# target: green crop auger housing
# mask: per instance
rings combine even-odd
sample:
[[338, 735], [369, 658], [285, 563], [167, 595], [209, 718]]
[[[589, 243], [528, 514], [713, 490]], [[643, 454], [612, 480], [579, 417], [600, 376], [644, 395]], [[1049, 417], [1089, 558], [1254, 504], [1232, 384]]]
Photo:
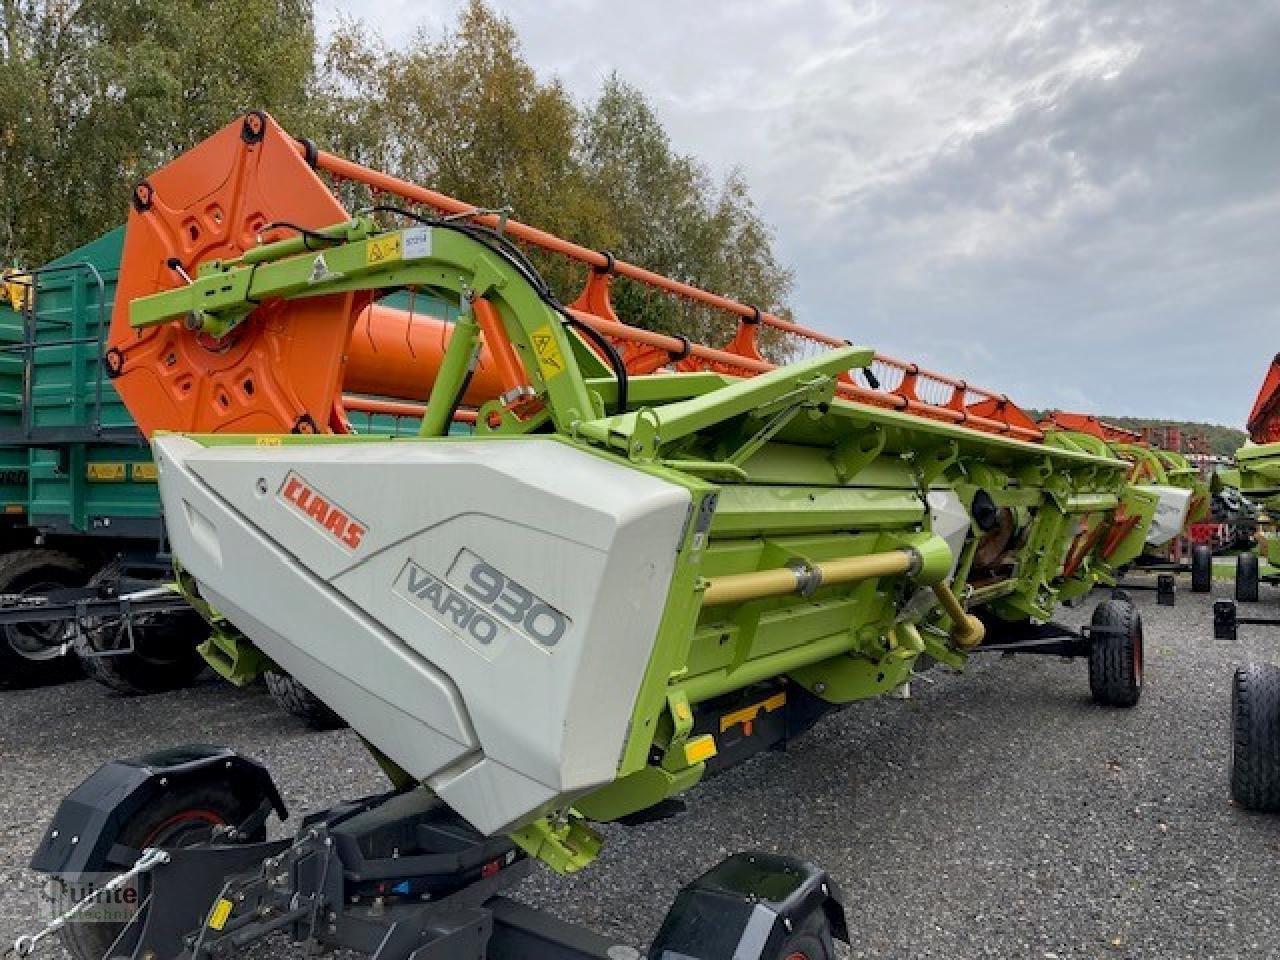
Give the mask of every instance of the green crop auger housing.
[[[323, 272], [297, 243], [261, 248], [250, 262], [206, 264], [193, 284], [133, 302], [135, 326], [199, 321], [213, 337], [227, 336], [261, 300], [301, 301], [343, 290], [424, 289], [463, 309], [433, 385], [419, 438], [355, 436], [159, 436], [154, 443], [169, 533], [185, 587], [228, 633], [295, 676], [354, 726], [397, 780], [425, 782], [483, 833], [504, 831], [559, 870], [581, 867], [599, 847], [579, 819], [613, 820], [653, 810], [709, 772], [794, 736], [834, 707], [899, 688], [926, 659], [960, 667], [985, 633], [970, 605], [1002, 621], [1048, 620], [1065, 583], [1064, 558], [1080, 531], [1113, 515], [1122, 501], [1128, 464], [1077, 444], [1022, 442], [839, 399], [835, 378], [872, 360], [872, 351], [852, 346], [745, 380], [706, 372], [631, 377], [621, 410], [619, 381], [495, 234], [431, 224], [388, 244], [392, 232], [357, 220], [324, 233]], [[494, 403], [480, 409], [474, 437], [445, 435], [483, 335], [473, 315], [482, 300], [529, 372], [537, 413], [522, 418]]]

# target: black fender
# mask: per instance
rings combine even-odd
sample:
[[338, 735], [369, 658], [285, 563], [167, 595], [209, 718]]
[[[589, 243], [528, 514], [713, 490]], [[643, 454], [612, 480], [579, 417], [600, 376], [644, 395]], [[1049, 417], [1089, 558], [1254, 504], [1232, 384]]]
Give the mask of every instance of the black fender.
[[139, 852], [117, 844], [120, 833], [135, 815], [167, 792], [189, 790], [210, 782], [226, 783], [248, 801], [268, 802], [283, 821], [289, 814], [266, 767], [223, 746], [189, 745], [150, 753], [133, 759], [115, 760], [103, 765], [64, 798], [32, 858], [30, 868], [40, 873], [74, 876], [91, 872], [114, 872], [131, 867]]
[[760, 960], [774, 957], [790, 931], [817, 910], [824, 912], [834, 938], [848, 942], [848, 930], [842, 894], [824, 870], [804, 861], [788, 856], [757, 852], [733, 854], [679, 891], [649, 952], [650, 960], [671, 960], [693, 958], [733, 958], [737, 960]]

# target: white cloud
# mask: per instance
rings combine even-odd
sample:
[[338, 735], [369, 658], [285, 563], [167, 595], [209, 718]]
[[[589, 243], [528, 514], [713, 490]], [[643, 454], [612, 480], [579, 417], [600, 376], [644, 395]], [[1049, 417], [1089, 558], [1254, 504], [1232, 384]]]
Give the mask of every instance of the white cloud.
[[[1271, 1], [1224, 13], [1213, 3], [1124, 0], [853, 3], [842, 0], [801, 0], [609, 3], [592, 0], [490, 0], [516, 24], [531, 62], [586, 100], [612, 69], [649, 94], [679, 149], [698, 155], [716, 174], [740, 166], [776, 235], [779, 254], [797, 270], [796, 304], [808, 324], [995, 386], [1028, 405], [1083, 405], [1095, 411], [1243, 421], [1280, 327], [1280, 272], [1273, 267], [1280, 179], [1280, 6]], [[323, 0], [321, 29], [339, 12], [368, 19], [393, 42], [405, 42], [419, 26], [437, 32], [453, 21], [462, 0], [391, 1], [372, 7], [347, 0]]]

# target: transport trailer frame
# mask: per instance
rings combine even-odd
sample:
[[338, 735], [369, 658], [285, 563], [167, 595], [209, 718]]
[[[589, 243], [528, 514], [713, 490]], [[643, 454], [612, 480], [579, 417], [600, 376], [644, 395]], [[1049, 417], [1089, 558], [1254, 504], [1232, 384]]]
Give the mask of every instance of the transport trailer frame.
[[[121, 655], [134, 652], [133, 630], [135, 617], [150, 614], [184, 612], [192, 609], [188, 599], [171, 586], [137, 578], [122, 578], [114, 583], [80, 588], [62, 588], [35, 595], [9, 594], [0, 595], [0, 626], [37, 623], [49, 625], [67, 623], [79, 635], [94, 633], [98, 639], [93, 650], [81, 648], [80, 655], [84, 657]], [[104, 619], [109, 619], [121, 638], [127, 639], [127, 644], [100, 648]]]
[[[347, 948], [379, 960], [631, 960], [641, 952], [502, 895], [529, 874], [536, 862], [507, 837], [483, 837], [424, 788], [397, 790], [343, 804], [306, 816], [293, 837], [266, 842], [264, 826], [270, 814], [288, 815], [267, 769], [225, 747], [193, 746], [105, 764], [64, 800], [32, 860], [32, 869], [52, 874], [63, 889], [76, 890], [85, 875], [126, 871], [139, 893], [137, 911], [110, 930], [109, 956], [159, 959], [216, 960], [235, 956], [268, 936], [282, 932], [309, 950]], [[777, 960], [800, 953], [813, 960], [832, 957], [832, 938], [849, 941], [841, 891], [823, 870], [795, 858], [765, 852], [733, 854], [680, 890], [648, 954], [652, 959]], [[162, 803], [178, 811], [218, 794], [234, 798], [243, 820], [215, 825], [192, 844], [139, 849], [122, 842], [132, 824]], [[81, 898], [44, 928], [15, 942], [14, 953], [24, 958], [53, 933], [69, 934]]]
[[1213, 634], [1215, 639], [1234, 641], [1238, 636], [1238, 628], [1243, 625], [1255, 626], [1280, 626], [1280, 616], [1240, 616], [1237, 602], [1228, 598], [1214, 601], [1213, 610]]

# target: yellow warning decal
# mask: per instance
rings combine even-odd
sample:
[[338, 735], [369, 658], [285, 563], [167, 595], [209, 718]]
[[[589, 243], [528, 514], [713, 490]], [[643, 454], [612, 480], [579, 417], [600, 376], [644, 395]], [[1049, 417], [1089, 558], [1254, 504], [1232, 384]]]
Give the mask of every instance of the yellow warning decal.
[[282, 441], [280, 437], [276, 436], [258, 436], [255, 441], [256, 445], [260, 447], [273, 447], [282, 446]]
[[232, 912], [233, 908], [233, 902], [225, 898], [219, 898], [212, 909], [209, 916], [208, 923], [209, 928], [215, 931], [221, 931], [224, 927]]
[[531, 339], [537, 361], [544, 380], [549, 380], [563, 372], [565, 368], [565, 364], [563, 356], [549, 324], [545, 324], [532, 333]]
[[402, 237], [400, 231], [372, 238], [366, 243], [366, 265], [373, 266], [400, 260], [402, 256]]
[[737, 725], [743, 725], [746, 730], [747, 735], [750, 735], [749, 725], [753, 723], [761, 713], [771, 713], [784, 706], [786, 702], [786, 692], [781, 692], [768, 699], [724, 715], [720, 719], [720, 729], [722, 733]]
[[117, 482], [126, 480], [126, 464], [119, 462], [99, 462], [87, 464], [87, 478], [92, 481]]
[[709, 734], [704, 734], [688, 740], [684, 747], [685, 761], [689, 765], [701, 762], [716, 756], [717, 750], [714, 738]]
[[133, 480], [155, 482], [158, 476], [157, 466], [153, 463], [137, 463], [133, 465], [131, 475]]

